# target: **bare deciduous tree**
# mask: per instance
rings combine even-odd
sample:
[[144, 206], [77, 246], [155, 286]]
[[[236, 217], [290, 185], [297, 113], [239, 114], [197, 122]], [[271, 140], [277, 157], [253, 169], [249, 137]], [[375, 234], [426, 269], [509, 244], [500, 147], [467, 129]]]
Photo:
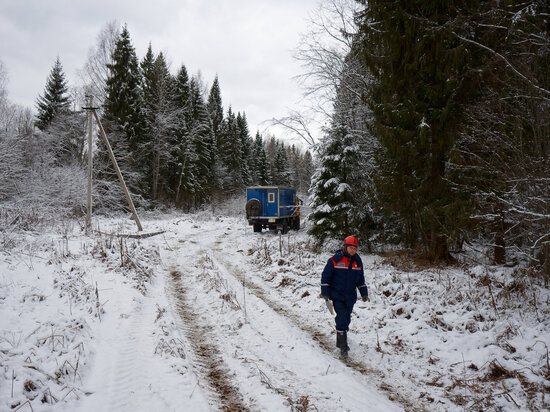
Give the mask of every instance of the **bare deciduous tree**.
[[352, 47], [353, 37], [357, 30], [354, 20], [354, 15], [361, 6], [355, 0], [322, 0], [310, 17], [308, 30], [301, 36], [300, 43], [293, 57], [301, 64], [304, 72], [295, 77], [303, 92], [302, 109], [293, 111], [281, 118], [272, 120], [272, 124], [280, 126], [290, 134], [303, 140], [310, 146], [314, 146], [316, 139], [315, 135], [320, 132], [324, 124], [328, 124], [333, 112], [333, 106], [338, 87], [342, 87], [341, 82], [343, 70], [346, 65], [346, 59]]
[[83, 68], [79, 71], [79, 75], [83, 82], [86, 94], [90, 94], [94, 96], [95, 105], [101, 106], [106, 97], [105, 84], [109, 74], [108, 64], [112, 63], [112, 54], [115, 48], [116, 43], [120, 33], [119, 23], [115, 20], [107, 23], [98, 35], [96, 46], [90, 49], [88, 55], [88, 59]]

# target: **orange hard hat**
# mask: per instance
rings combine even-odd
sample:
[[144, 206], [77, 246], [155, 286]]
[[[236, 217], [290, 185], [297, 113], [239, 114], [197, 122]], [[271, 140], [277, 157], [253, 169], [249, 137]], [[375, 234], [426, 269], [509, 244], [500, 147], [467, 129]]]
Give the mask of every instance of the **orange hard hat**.
[[355, 246], [357, 249], [358, 245], [358, 242], [356, 237], [352, 236], [349, 236], [344, 239], [343, 247], [344, 246]]

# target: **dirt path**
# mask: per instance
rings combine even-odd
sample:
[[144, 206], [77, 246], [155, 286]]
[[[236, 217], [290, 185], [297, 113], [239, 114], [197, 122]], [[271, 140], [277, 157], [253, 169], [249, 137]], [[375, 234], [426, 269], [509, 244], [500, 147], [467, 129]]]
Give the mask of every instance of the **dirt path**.
[[340, 359], [338, 350], [335, 347], [334, 336], [327, 333], [308, 321], [307, 316], [299, 313], [290, 306], [284, 304], [284, 299], [273, 299], [267, 291], [265, 287], [273, 287], [273, 285], [262, 285], [258, 282], [245, 275], [243, 270], [226, 261], [222, 252], [219, 250], [212, 253], [217, 257], [213, 259], [219, 270], [234, 278], [241, 283], [246, 282], [247, 290], [267, 304], [272, 310], [289, 321], [293, 325], [299, 328], [311, 336], [311, 338], [319, 344], [321, 348], [333, 356], [337, 357], [348, 367], [376, 381], [379, 389], [387, 394], [388, 398], [401, 404], [406, 410], [413, 411], [419, 411], [428, 410], [427, 407], [411, 402], [412, 394], [402, 395], [403, 388], [398, 388], [392, 383], [390, 378], [382, 371], [374, 368], [361, 360], [356, 359], [352, 356], [347, 359]]
[[341, 362], [334, 351], [328, 337], [313, 328], [309, 328], [303, 319], [270, 299], [258, 284], [243, 285], [244, 275], [225, 259], [241, 260], [244, 247], [252, 245], [253, 239], [247, 239], [245, 227], [235, 229], [223, 223], [209, 227], [189, 226], [183, 221], [179, 232], [186, 235], [170, 246], [171, 251], [164, 256], [171, 292], [174, 297], [173, 309], [181, 320], [182, 332], [190, 343], [194, 367], [204, 388], [210, 393], [212, 406], [224, 410], [364, 410], [367, 400], [371, 410], [401, 410], [399, 406], [391, 402], [370, 383], [372, 371], [359, 364]]

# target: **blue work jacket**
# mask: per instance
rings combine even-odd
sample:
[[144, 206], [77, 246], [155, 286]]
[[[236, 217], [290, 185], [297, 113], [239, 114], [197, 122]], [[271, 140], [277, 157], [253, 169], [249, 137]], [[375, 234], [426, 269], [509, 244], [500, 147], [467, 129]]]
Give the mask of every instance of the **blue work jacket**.
[[357, 299], [356, 287], [362, 296], [368, 296], [368, 290], [365, 283], [364, 272], [361, 259], [357, 253], [352, 257], [341, 250], [329, 259], [323, 271], [321, 281], [321, 294], [328, 297], [332, 300], [340, 300], [353, 305]]

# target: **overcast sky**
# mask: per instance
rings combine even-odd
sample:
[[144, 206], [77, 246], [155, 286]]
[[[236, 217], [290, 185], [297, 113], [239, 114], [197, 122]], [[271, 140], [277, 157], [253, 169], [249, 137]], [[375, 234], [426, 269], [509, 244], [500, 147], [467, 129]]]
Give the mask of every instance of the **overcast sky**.
[[297, 83], [291, 78], [300, 73], [300, 65], [291, 57], [300, 37], [306, 31], [308, 18], [320, 0], [157, 0], [153, 1], [109, 0], [82, 1], [76, 0], [0, 0], [0, 56], [8, 75], [8, 98], [15, 103], [34, 108], [37, 96], [43, 93], [47, 77], [58, 55], [71, 87], [80, 84], [76, 71], [81, 69], [86, 61], [89, 49], [95, 46], [98, 35], [107, 22], [115, 20], [122, 24], [126, 23], [139, 59], [143, 57], [150, 41], [155, 54], [162, 51], [168, 59], [173, 74], [184, 63], [190, 74], [196, 74], [200, 69], [204, 83], [211, 85], [215, 75], [219, 77], [224, 109], [231, 105], [234, 111], [246, 113], [251, 133], [265, 129], [266, 125], [261, 123], [274, 117], [284, 116], [289, 108], [296, 109], [301, 95]]

